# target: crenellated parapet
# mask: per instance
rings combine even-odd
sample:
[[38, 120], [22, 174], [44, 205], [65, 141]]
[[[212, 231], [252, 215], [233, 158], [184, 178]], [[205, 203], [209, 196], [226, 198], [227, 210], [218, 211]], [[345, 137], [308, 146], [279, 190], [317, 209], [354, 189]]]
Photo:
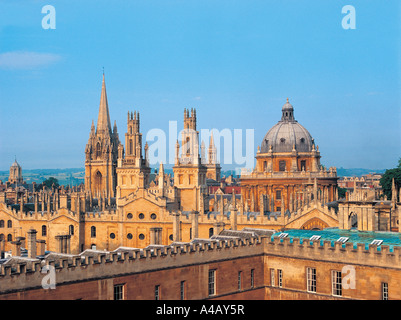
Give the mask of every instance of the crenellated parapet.
[[143, 249], [131, 248], [119, 248], [111, 252], [91, 250], [87, 250], [78, 255], [60, 254], [48, 254], [43, 260], [35, 259], [27, 261], [23, 259], [16, 260], [12, 263], [3, 263], [0, 268], [0, 293], [4, 293], [31, 288], [41, 288], [43, 277], [47, 274], [41, 271], [54, 268], [56, 285], [71, 283], [79, 281], [87, 281], [94, 279], [141, 273], [166, 268], [177, 268], [188, 265], [195, 264], [211, 263], [223, 260], [263, 254], [263, 240], [257, 237], [249, 239], [234, 238], [229, 240], [217, 240], [203, 239], [187, 243], [178, 243], [167, 246], [150, 246]]
[[[20, 290], [41, 289], [43, 278], [49, 270], [53, 270], [55, 275], [55, 286], [64, 284], [150, 272], [163, 269], [179, 268], [191, 265], [216, 263], [222, 261], [258, 256], [263, 257], [268, 261], [269, 257], [297, 259], [305, 261], [323, 261], [329, 263], [344, 265], [365, 265], [371, 267], [401, 269], [400, 259], [401, 247], [395, 247], [390, 250], [389, 246], [383, 245], [379, 246], [371, 245], [325, 241], [313, 241], [309, 239], [269, 237], [265, 235], [246, 237], [236, 236], [234, 232], [232, 236], [226, 235], [212, 239], [195, 239], [190, 242], [174, 242], [169, 246], [157, 245], [151, 245], [143, 249], [122, 247], [112, 251], [87, 250], [77, 255], [53, 253], [48, 254], [42, 259], [31, 259], [15, 257], [0, 265], [0, 294], [14, 292]], [[249, 228], [245, 233], [251, 233]]]
[[376, 267], [389, 267], [401, 269], [401, 247], [394, 246], [390, 251], [390, 246], [386, 245], [377, 246], [369, 244], [357, 243], [356, 244], [348, 242], [344, 244], [340, 242], [325, 241], [294, 238], [281, 238], [275, 237], [266, 241], [264, 251], [267, 256], [272, 255], [278, 255], [287, 257], [314, 260], [322, 260], [335, 263], [348, 264], [361, 264]]

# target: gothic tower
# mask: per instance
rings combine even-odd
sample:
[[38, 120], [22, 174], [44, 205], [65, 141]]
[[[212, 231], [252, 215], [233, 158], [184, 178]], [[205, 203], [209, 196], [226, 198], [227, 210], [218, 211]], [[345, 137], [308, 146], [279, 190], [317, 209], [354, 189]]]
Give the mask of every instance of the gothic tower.
[[8, 182], [11, 184], [16, 184], [14, 183], [21, 184], [23, 183], [22, 171], [21, 167], [18, 163], [16, 159], [15, 159], [14, 163], [11, 165], [9, 175]]
[[178, 189], [181, 201], [180, 205], [182, 211], [192, 211], [190, 210], [200, 211], [203, 204], [203, 197], [206, 190], [206, 168], [201, 162], [201, 158], [199, 152], [199, 133], [196, 129], [196, 110], [191, 108], [191, 114], [188, 109], [184, 109], [184, 129], [182, 132], [181, 155], [180, 154], [180, 146], [177, 140], [176, 149], [176, 155], [175, 164], [173, 168], [174, 174], [174, 186]]
[[206, 165], [207, 169], [207, 174], [206, 174], [208, 179], [212, 179], [218, 182], [220, 182], [221, 178], [220, 179], [221, 173], [221, 167], [217, 160], [217, 150], [215, 146], [213, 137], [213, 133], [212, 131], [210, 138], [208, 150], [208, 160]]
[[106, 91], [105, 78], [103, 73], [102, 86], [97, 125], [96, 129], [93, 120], [89, 138], [85, 151], [86, 158], [85, 163], [85, 190], [91, 193], [92, 197], [115, 197], [117, 178], [116, 171], [119, 141], [116, 124], [114, 121], [114, 128], [111, 127], [108, 104]]
[[128, 112], [127, 123], [127, 131], [125, 135], [125, 148], [121, 145], [119, 146], [117, 171], [117, 198], [122, 198], [130, 194], [136, 190], [147, 188], [149, 184], [150, 170], [148, 158], [148, 146], [147, 142], [144, 149], [145, 153], [143, 157], [142, 146], [142, 134], [140, 131], [140, 116], [138, 111], [133, 113]]

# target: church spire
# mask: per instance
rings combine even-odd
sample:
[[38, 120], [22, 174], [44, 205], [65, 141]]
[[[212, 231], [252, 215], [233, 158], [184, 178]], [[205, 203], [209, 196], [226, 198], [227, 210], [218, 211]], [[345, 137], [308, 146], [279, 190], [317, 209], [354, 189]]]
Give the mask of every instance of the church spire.
[[99, 108], [98, 120], [97, 125], [97, 132], [101, 132], [101, 131], [110, 133], [112, 132], [111, 127], [107, 98], [104, 72], [103, 75], [101, 95], [101, 96]]

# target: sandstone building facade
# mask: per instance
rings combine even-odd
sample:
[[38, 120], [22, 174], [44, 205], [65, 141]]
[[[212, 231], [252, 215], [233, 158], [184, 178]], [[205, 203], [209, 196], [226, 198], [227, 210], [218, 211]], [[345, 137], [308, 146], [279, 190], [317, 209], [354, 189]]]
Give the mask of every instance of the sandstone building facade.
[[[45, 243], [46, 251], [78, 254], [88, 249], [106, 250], [111, 251], [121, 247], [144, 248], [152, 244], [167, 245], [175, 241], [188, 242], [197, 238], [208, 238], [225, 230], [240, 230], [248, 227], [273, 230], [298, 229], [322, 229], [330, 227], [348, 228], [355, 217], [347, 207], [351, 204], [337, 202], [336, 183], [337, 177], [335, 168], [325, 169], [320, 165], [320, 152], [306, 129], [296, 122], [292, 105], [287, 102], [282, 109], [282, 119], [266, 135], [256, 156], [256, 166], [254, 171], [240, 177], [241, 194], [209, 193], [207, 179], [219, 180], [221, 167], [218, 163], [213, 138], [211, 136], [206, 160], [206, 148], [199, 145], [196, 109], [184, 109], [181, 144], [177, 141], [175, 152], [174, 176], [167, 175], [161, 163], [154, 180], [150, 179], [151, 170], [149, 164], [147, 143], [143, 141], [140, 126], [140, 115], [138, 111], [128, 113], [124, 145], [119, 138], [116, 123], [111, 127], [105, 80], [103, 75], [97, 124], [92, 123], [88, 142], [85, 148], [85, 187], [43, 189], [21, 195], [16, 204], [10, 205], [5, 193], [0, 193], [0, 252], [2, 256], [14, 249], [14, 241], [24, 241], [31, 227], [38, 230], [37, 238]], [[394, 208], [388, 218], [375, 208], [370, 214], [370, 221], [380, 221], [381, 227], [388, 220], [388, 231], [398, 227], [398, 211]], [[383, 230], [376, 222], [365, 228], [363, 223], [357, 224], [362, 230]]]
[[[293, 238], [280, 238], [265, 230], [248, 229], [224, 234], [208, 239], [199, 239], [186, 243], [173, 243], [168, 246], [153, 245], [143, 249], [129, 248], [120, 248], [110, 251], [86, 250], [78, 255], [59, 254], [53, 253], [43, 256], [28, 254], [27, 258], [15, 257], [0, 264], [0, 300], [24, 299], [43, 300], [53, 299], [122, 300], [175, 300], [206, 299], [245, 300], [328, 299], [332, 300], [345, 299], [363, 299], [376, 300], [401, 299], [400, 247], [381, 246], [380, 252], [377, 245], [371, 245], [346, 243]], [[35, 240], [35, 230], [30, 230], [28, 242]], [[31, 243], [30, 251], [35, 250], [35, 246]]]

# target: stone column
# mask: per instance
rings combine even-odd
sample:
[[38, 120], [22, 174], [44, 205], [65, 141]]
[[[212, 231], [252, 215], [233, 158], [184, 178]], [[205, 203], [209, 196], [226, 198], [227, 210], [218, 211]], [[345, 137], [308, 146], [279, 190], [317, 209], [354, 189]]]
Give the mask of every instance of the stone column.
[[180, 214], [179, 212], [175, 212], [171, 215], [173, 215], [173, 241], [177, 241], [177, 242], [181, 241], [180, 226]]
[[348, 230], [350, 229], [349, 220], [349, 205], [348, 205], [345, 207], [344, 205], [343, 210], [343, 215], [344, 229]]
[[153, 245], [161, 245], [161, 236], [162, 228], [158, 227], [154, 227], [150, 228], [150, 244]]
[[197, 211], [192, 211], [191, 215], [192, 217], [192, 236], [191, 240], [199, 237], [198, 222], [199, 212]]
[[368, 224], [369, 224], [368, 229], [369, 227], [369, 231], [375, 231], [377, 230], [377, 226], [375, 214], [375, 210], [374, 206], [370, 207], [369, 210], [368, 215], [369, 219]]
[[358, 230], [360, 231], [364, 231], [363, 227], [363, 223], [362, 214], [363, 211], [361, 207], [357, 207], [359, 208], [355, 208], [356, 212], [357, 212], [357, 216]]
[[65, 249], [64, 253], [69, 254], [70, 254], [70, 247], [71, 247], [70, 245], [71, 235], [67, 235], [63, 236], [65, 237]]
[[231, 230], [237, 230], [237, 210], [236, 208], [232, 208], [231, 212], [230, 217]]
[[0, 240], [0, 258], [4, 258], [5, 244], [5, 240], [3, 239], [4, 240]]
[[344, 226], [344, 206], [343, 204], [339, 204], [338, 220], [339, 222], [339, 229], [345, 229]]

